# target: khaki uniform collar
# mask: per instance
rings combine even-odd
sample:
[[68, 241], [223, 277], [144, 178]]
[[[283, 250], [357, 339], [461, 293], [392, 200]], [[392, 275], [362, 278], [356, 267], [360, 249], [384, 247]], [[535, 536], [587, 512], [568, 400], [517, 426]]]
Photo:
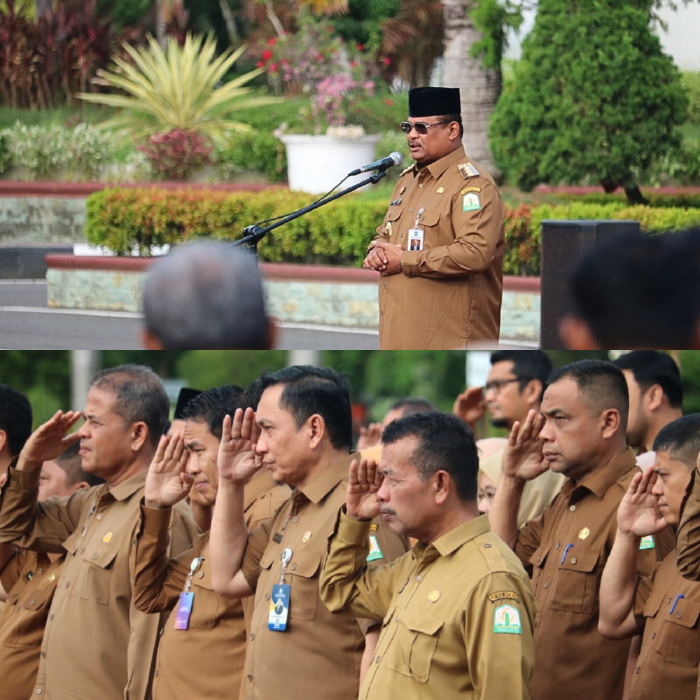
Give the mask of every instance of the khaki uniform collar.
[[342, 481], [348, 479], [349, 466], [352, 460], [361, 458], [358, 453], [352, 453], [332, 461], [326, 467], [315, 479], [297, 491], [302, 494], [312, 503], [317, 504], [324, 498]]
[[572, 492], [580, 488], [585, 488], [594, 494], [599, 498], [602, 499], [607, 491], [623, 476], [633, 469], [636, 463], [636, 458], [632, 449], [628, 447], [624, 452], [616, 457], [608, 464], [593, 471], [584, 477], [580, 483], [574, 486], [572, 481]]
[[466, 156], [463, 145], [456, 149], [456, 150], [431, 164], [426, 167], [434, 179], [438, 179], [450, 167]]
[[244, 490], [244, 510], [247, 510], [257, 499], [261, 495], [272, 489], [276, 485], [269, 471], [264, 472], [255, 476], [246, 486]]
[[122, 482], [113, 488], [109, 488], [109, 493], [118, 501], [123, 501], [128, 499], [145, 485], [145, 481], [149, 470], [145, 469], [135, 474], [128, 479]]
[[462, 524], [445, 534], [433, 543], [429, 545], [419, 542], [411, 549], [411, 554], [414, 559], [419, 559], [430, 554], [434, 551], [441, 556], [449, 556], [465, 544], [478, 536], [488, 532], [490, 528], [488, 517], [483, 515]]

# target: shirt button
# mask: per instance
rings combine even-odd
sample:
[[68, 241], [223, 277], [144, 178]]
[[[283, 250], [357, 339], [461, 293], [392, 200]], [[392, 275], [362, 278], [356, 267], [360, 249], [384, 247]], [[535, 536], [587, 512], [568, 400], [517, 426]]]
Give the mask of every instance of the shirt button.
[[154, 673], [154, 676], [157, 677], [159, 676], [159, 671], [157, 668]]
[[255, 638], [255, 633], [251, 633], [250, 635], [250, 639], [252, 642]]
[[44, 658], [46, 657], [46, 652], [44, 651], [41, 652], [41, 657]]
[[299, 517], [298, 516], [294, 516], [293, 521], [295, 523], [297, 523], [299, 521]]
[[36, 690], [36, 694], [39, 695], [40, 695], [44, 692], [43, 691], [41, 688], [37, 688]]
[[375, 659], [375, 663], [378, 664], [380, 661], [381, 656], [377, 656]]
[[549, 582], [545, 582], [544, 585], [544, 587], [545, 589], [549, 587]]
[[164, 632], [164, 628], [161, 628], [159, 631], [159, 635], [162, 635]]
[[676, 618], [679, 619], [680, 619], [682, 615], [679, 611], [677, 614], [676, 612]]
[[52, 621], [54, 617], [54, 614], [50, 614], [49, 617], [49, 621]]
[[262, 494], [259, 498], [261, 500], [265, 498], [266, 494]]
[[97, 558], [97, 554], [93, 554], [92, 556], [92, 560], [96, 560]]
[[556, 543], [555, 544], [555, 549], [559, 549], [560, 547], [560, 543], [558, 542]]
[[81, 547], [81, 554], [85, 552], [85, 547]]
[[625, 476], [624, 476], [620, 478], [620, 482], [621, 482], [625, 481], [627, 477]]
[[203, 578], [204, 574], [204, 573], [200, 571], [198, 574], [198, 578]]
[[399, 616], [396, 616], [395, 618], [395, 622], [398, 623], [400, 619]]
[[295, 564], [294, 562], [291, 566], [292, 571], [293, 570], [296, 570], [297, 566], [296, 562]]
[[29, 603], [30, 605], [34, 605], [36, 601], [35, 599], [31, 599]]
[[101, 515], [103, 514], [98, 514], [96, 517], [97, 520], [101, 520], [103, 516]]
[[247, 674], [247, 680], [250, 682], [254, 681], [253, 680], [253, 676], [249, 674], [248, 676]]
[[576, 510], [576, 506], [575, 505], [571, 505], [569, 508], [569, 510], [573, 512], [574, 511]]
[[387, 284], [385, 282], [383, 285], [384, 290], [385, 289], [387, 288]]
[[17, 483], [18, 481], [17, 477], [13, 477], [11, 480], [12, 483]]
[[380, 311], [380, 316], [383, 316], [384, 315], [384, 311], [382, 311], [384, 310]]
[[640, 667], [636, 667], [635, 670], [635, 674], [639, 674], [640, 670]]
[[424, 184], [422, 183], [418, 185], [419, 188], [423, 188], [424, 186]]
[[656, 636], [656, 632], [653, 632], [651, 636], [651, 637], [653, 640]]
[[573, 557], [571, 560], [571, 564], [576, 564], [577, 562], [577, 558]]
[[539, 558], [538, 556], [537, 563], [541, 563], [542, 559], [541, 555]]
[[422, 581], [422, 575], [417, 575], [415, 580], [418, 582]]
[[264, 598], [266, 601], [270, 599], [270, 595], [266, 593], [264, 597]]
[[414, 210], [415, 209], [411, 208], [410, 207], [409, 212], [413, 212]]
[[490, 543], [486, 543], [482, 546], [484, 546], [484, 548], [490, 548], [492, 545]]
[[66, 589], [69, 588], [70, 584], [70, 582], [66, 582], [66, 586], [65, 584]]
[[42, 568], [38, 568], [37, 570], [37, 574], [41, 574], [43, 573], [43, 569]]

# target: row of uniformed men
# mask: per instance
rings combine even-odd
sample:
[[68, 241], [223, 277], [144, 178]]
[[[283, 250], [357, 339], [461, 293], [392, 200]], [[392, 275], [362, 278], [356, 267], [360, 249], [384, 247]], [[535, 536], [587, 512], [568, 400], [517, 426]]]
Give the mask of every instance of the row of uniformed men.
[[[158, 378], [145, 368], [126, 366], [103, 372], [92, 383], [80, 432], [65, 436], [80, 414], [60, 413], [31, 436], [9, 473], [0, 504], [0, 541], [47, 553], [59, 570], [23, 572], [0, 622], [0, 697], [27, 697], [25, 662], [6, 632], [9, 609], [25, 630], [36, 612], [49, 611], [30, 694], [61, 698], [146, 698], [150, 692], [151, 662], [158, 634], [162, 633], [153, 679], [153, 697], [233, 697], [246, 654], [240, 692], [247, 698], [341, 698], [431, 695], [524, 698], [586, 697], [621, 697], [631, 636], [645, 630], [631, 697], [651, 697], [652, 678], [679, 697], [694, 697], [698, 664], [700, 593], [677, 574], [669, 529], [695, 460], [700, 425], [694, 415], [672, 423], [657, 436], [657, 473], [641, 475], [624, 441], [629, 398], [623, 374], [608, 362], [582, 361], [553, 372], [537, 419], [533, 412], [521, 431], [512, 432], [489, 521], [476, 512], [477, 453], [472, 434], [458, 418], [434, 412], [396, 420], [384, 431], [381, 467], [352, 459], [349, 392], [346, 382], [332, 370], [297, 366], [261, 378], [248, 393], [231, 386], [209, 391], [190, 402], [183, 436], [155, 441], [165, 426], [168, 404]], [[56, 456], [79, 438], [83, 469], [104, 477], [106, 485], [79, 491], [69, 498], [36, 502], [41, 463]], [[567, 475], [566, 485], [543, 514], [519, 530], [515, 521], [523, 486], [549, 469]], [[684, 572], [700, 575], [699, 487], [694, 485], [679, 535]], [[238, 598], [250, 599], [244, 634]], [[182, 503], [187, 495], [201, 535]], [[419, 541], [404, 557], [406, 535]], [[167, 624], [163, 612], [176, 609]], [[366, 678], [359, 690], [360, 666]]]

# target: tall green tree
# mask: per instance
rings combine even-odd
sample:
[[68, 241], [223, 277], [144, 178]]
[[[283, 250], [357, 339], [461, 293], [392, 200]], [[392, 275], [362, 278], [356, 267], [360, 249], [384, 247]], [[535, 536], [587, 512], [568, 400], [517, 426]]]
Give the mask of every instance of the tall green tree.
[[590, 4], [571, 0], [540, 0], [534, 29], [524, 42], [522, 59], [516, 69], [515, 78], [501, 96], [493, 116], [490, 132], [491, 144], [497, 163], [519, 187], [529, 191], [539, 183], [560, 184], [599, 183], [607, 192], [623, 186], [632, 202], [644, 201], [636, 184], [651, 171], [655, 162], [680, 142], [675, 127], [685, 121], [687, 103], [680, 81], [680, 75], [671, 58], [663, 54], [658, 36], [651, 29], [653, 2], [649, 0], [597, 0]]

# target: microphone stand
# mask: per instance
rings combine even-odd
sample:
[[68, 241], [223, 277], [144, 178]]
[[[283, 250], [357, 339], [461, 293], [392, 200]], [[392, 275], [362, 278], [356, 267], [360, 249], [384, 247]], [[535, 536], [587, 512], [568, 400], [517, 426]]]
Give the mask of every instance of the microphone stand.
[[245, 246], [249, 252], [257, 256], [257, 247], [259, 243], [265, 236], [268, 232], [323, 206], [352, 192], [368, 184], [376, 184], [387, 175], [387, 168], [383, 168], [368, 178], [342, 191], [307, 206], [297, 211], [291, 213], [285, 216], [281, 219], [267, 226], [263, 227], [256, 225], [248, 226], [243, 231], [245, 237], [231, 244], [231, 247], [240, 247]]

